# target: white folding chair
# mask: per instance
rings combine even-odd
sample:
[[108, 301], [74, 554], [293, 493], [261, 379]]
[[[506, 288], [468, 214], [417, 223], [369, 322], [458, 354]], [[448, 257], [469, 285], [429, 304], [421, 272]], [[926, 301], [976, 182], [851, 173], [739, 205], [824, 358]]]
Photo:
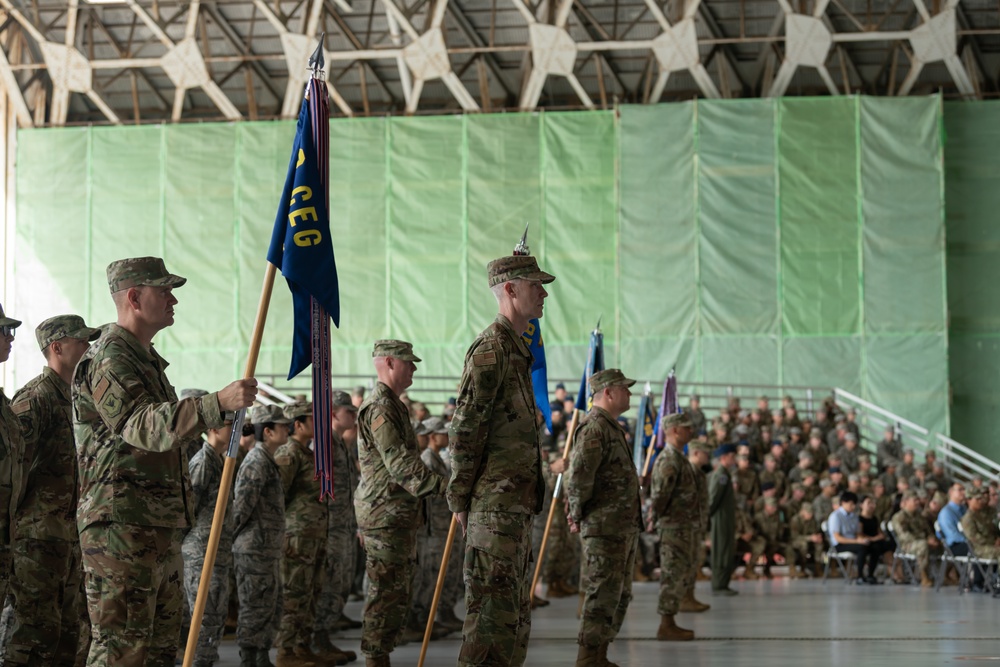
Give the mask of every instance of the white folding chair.
[[[829, 576], [831, 561], [836, 562], [846, 580], [847, 585], [853, 584], [854, 580], [853, 572], [856, 564], [856, 556], [852, 551], [838, 550], [836, 545], [831, 544], [830, 548], [825, 553], [824, 573], [822, 582], [825, 585]], [[822, 521], [821, 528], [823, 532], [829, 539], [828, 526], [828, 521]]]

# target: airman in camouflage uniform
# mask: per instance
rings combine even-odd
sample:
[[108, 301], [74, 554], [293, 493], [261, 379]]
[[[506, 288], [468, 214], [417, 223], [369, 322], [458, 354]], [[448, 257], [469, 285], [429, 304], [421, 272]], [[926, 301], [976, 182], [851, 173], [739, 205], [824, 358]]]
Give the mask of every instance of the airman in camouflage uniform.
[[[806, 566], [811, 557], [813, 567], [812, 573], [815, 577], [820, 576], [824, 545], [822, 536], [821, 523], [815, 518], [812, 506], [808, 503], [801, 503], [797, 513], [790, 519], [790, 539], [786, 556], [791, 578], [798, 578], [805, 577]], [[800, 562], [802, 566], [802, 571], [797, 570], [796, 565]]]
[[940, 544], [934, 535], [933, 529], [924, 518], [920, 511], [916, 492], [906, 491], [902, 495], [901, 508], [892, 518], [892, 523], [900, 546], [903, 550], [916, 556], [921, 574], [921, 586], [928, 587], [933, 585], [929, 564], [931, 552], [939, 548]]
[[517, 255], [497, 259], [488, 264], [489, 285], [499, 303], [499, 316], [472, 343], [465, 358], [451, 435], [452, 474], [447, 493], [449, 506], [466, 531], [464, 574], [467, 611], [458, 665], [521, 666], [525, 660], [530, 632], [532, 519], [542, 509], [545, 486], [541, 470], [540, 440], [536, 423], [536, 408], [530, 374], [533, 357], [523, 337], [532, 319], [541, 317], [546, 292], [543, 286], [556, 278], [540, 270], [533, 256]]
[[[184, 538], [181, 549], [184, 566], [184, 581], [188, 604], [192, 610], [195, 606], [223, 473], [224, 462], [230, 439], [235, 414], [227, 411], [222, 428], [208, 430], [208, 438], [190, 460], [189, 465], [191, 479], [194, 525]], [[222, 637], [227, 614], [233, 558], [232, 493], [230, 488], [230, 501], [226, 509], [202, 620], [195, 658], [195, 667], [211, 667], [219, 658], [218, 647]]]
[[566, 493], [570, 531], [581, 533], [583, 552], [582, 586], [586, 589], [578, 638], [579, 650], [576, 665], [582, 667], [613, 665], [607, 659], [608, 646], [618, 634], [632, 597], [632, 579], [639, 532], [642, 528], [638, 479], [631, 452], [626, 441], [626, 430], [616, 419], [629, 408], [631, 393], [628, 388], [636, 383], [617, 369], [607, 369], [593, 374], [589, 379], [594, 406], [581, 422], [574, 439], [576, 444], [571, 450], [566, 482]]
[[118, 315], [117, 323], [107, 325], [98, 341], [86, 352], [75, 370], [72, 387], [74, 430], [80, 477], [80, 497], [77, 514], [92, 632], [88, 665], [155, 666], [173, 665], [177, 651], [183, 604], [180, 545], [182, 531], [193, 524], [188, 462], [181, 450], [197, 433], [223, 425], [223, 411], [248, 407], [256, 393], [256, 380], [241, 380], [201, 398], [179, 400], [165, 374], [167, 363], [150, 344], [154, 334], [173, 324], [174, 289], [183, 285], [186, 279], [168, 273], [161, 259], [148, 257], [113, 261], [106, 272]]
[[[280, 568], [285, 527], [284, 491], [274, 453], [287, 442], [289, 421], [278, 406], [259, 406], [254, 408], [252, 418], [258, 442], [247, 455], [237, 474], [232, 514], [234, 564], [239, 602], [237, 637], [241, 658], [241, 667], [271, 667], [269, 652], [278, 631], [282, 609], [282, 585]], [[314, 667], [315, 662], [292, 655], [279, 657], [279, 665]]]
[[[14, 395], [10, 408], [19, 418], [25, 447], [21, 465], [24, 495], [17, 512], [13, 551], [14, 576], [11, 581], [11, 593], [14, 599], [14, 625], [4, 658], [6, 665], [74, 665], [81, 638], [81, 617], [85, 616], [81, 555], [75, 517], [78, 495], [78, 477], [73, 432], [70, 384], [76, 364], [101, 330], [87, 327], [80, 316], [62, 315], [45, 320], [36, 329], [36, 339], [47, 361], [43, 373], [30, 381]], [[89, 647], [89, 637], [83, 636], [85, 645]]]
[[322, 657], [312, 652], [311, 644], [317, 599], [323, 587], [325, 551], [328, 526], [328, 501], [320, 499], [320, 482], [315, 471], [314, 454], [309, 445], [314, 436], [313, 423], [313, 407], [311, 403], [299, 402], [285, 407], [284, 414], [291, 422], [289, 440], [274, 453], [285, 496], [285, 524], [282, 561], [283, 611], [276, 643], [279, 650], [279, 664], [289, 654], [317, 662], [327, 660], [343, 664], [349, 659], [348, 655], [329, 648]]
[[667, 444], [654, 464], [652, 475], [652, 519], [660, 538], [661, 575], [658, 608], [661, 620], [656, 639], [663, 641], [685, 641], [693, 639], [694, 633], [677, 626], [674, 619], [685, 593], [693, 584], [693, 561], [702, 538], [700, 498], [695, 470], [681, 452], [692, 438], [693, 430], [690, 421], [685, 414], [666, 415], [661, 424]]
[[679, 611], [699, 613], [709, 610], [710, 606], [699, 601], [694, 597], [695, 583], [701, 571], [705, 558], [705, 541], [709, 528], [709, 500], [707, 475], [704, 469], [709, 463], [710, 452], [705, 444], [692, 439], [688, 446], [689, 454], [688, 459], [695, 473], [700, 518], [696, 541], [697, 545], [692, 562], [692, 573], [688, 586], [680, 603]]
[[330, 638], [338, 626], [353, 629], [361, 629], [362, 623], [343, 615], [344, 606], [350, 593], [358, 545], [357, 528], [354, 505], [354, 496], [358, 478], [358, 473], [354, 457], [350, 453], [343, 434], [349, 431], [356, 432], [357, 410], [350, 395], [342, 391], [334, 391], [332, 398], [332, 420], [333, 480], [334, 496], [328, 500], [328, 516], [325, 565], [323, 588], [318, 601], [314, 626], [314, 644], [320, 652], [329, 652], [335, 648]]
[[755, 578], [754, 569], [761, 555], [765, 556], [764, 574], [767, 578], [771, 578], [770, 565], [775, 555], [779, 553], [784, 555], [787, 551], [788, 545], [785, 539], [785, 525], [779, 512], [778, 498], [772, 497], [763, 498], [762, 511], [756, 514], [753, 519], [754, 531], [761, 539], [751, 552], [751, 557], [747, 567], [746, 575], [748, 579]]
[[977, 558], [992, 559], [1000, 559], [1000, 530], [997, 525], [996, 514], [988, 505], [988, 494], [981, 488], [972, 487], [966, 493], [969, 509], [961, 519], [961, 525], [966, 539], [972, 546]]
[[389, 655], [400, 638], [410, 606], [417, 529], [423, 520], [423, 497], [444, 492], [445, 479], [429, 470], [420, 460], [416, 438], [406, 407], [398, 396], [410, 385], [419, 358], [414, 354], [410, 343], [396, 340], [380, 340], [375, 343], [373, 356], [379, 382], [360, 408], [358, 422], [361, 482], [355, 497], [355, 508], [366, 554], [366, 569], [370, 582], [369, 595], [364, 612], [361, 647], [369, 667], [389, 666]]

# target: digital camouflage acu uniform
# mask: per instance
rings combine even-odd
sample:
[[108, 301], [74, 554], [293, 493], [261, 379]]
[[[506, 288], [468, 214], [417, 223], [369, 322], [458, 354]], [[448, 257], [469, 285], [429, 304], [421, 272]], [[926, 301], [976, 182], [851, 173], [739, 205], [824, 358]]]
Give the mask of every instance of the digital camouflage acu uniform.
[[[368, 656], [382, 658], [393, 650], [403, 630], [410, 606], [417, 529], [423, 522], [421, 497], [444, 492], [445, 479], [427, 469], [420, 460], [416, 438], [406, 407], [388, 385], [378, 382], [374, 390], [361, 405], [358, 422], [361, 482], [355, 497], [357, 520], [363, 536], [367, 570], [370, 586], [364, 612], [361, 649]], [[385, 356], [404, 361], [420, 362], [407, 342], [391, 340], [376, 341], [372, 357]]]
[[[594, 648], [606, 647], [618, 634], [632, 597], [632, 578], [641, 523], [639, 485], [631, 450], [626, 444], [626, 430], [605, 409], [595, 406], [582, 420], [574, 437], [576, 446], [571, 449], [566, 479], [566, 494], [569, 515], [580, 528], [583, 551], [583, 572], [581, 583], [585, 595], [578, 638], [579, 645]], [[608, 369], [594, 374], [589, 381], [592, 392], [596, 394], [609, 386], [632, 386], [636, 381], [626, 378], [618, 369]]]
[[[541, 471], [540, 437], [536, 425], [536, 408], [530, 374], [533, 357], [520, 332], [515, 332], [510, 321], [501, 314], [474, 340], [465, 357], [450, 440], [452, 474], [447, 493], [449, 507], [454, 513], [468, 512], [464, 573], [467, 611], [458, 665], [523, 665], [530, 631], [532, 518], [542, 509], [545, 486]], [[487, 266], [491, 288], [519, 278], [549, 284], [555, 277], [541, 271], [532, 256], [513, 256], [496, 259]]]
[[[23, 495], [22, 464], [25, 447], [18, 418], [11, 409], [9, 400], [0, 389], [0, 605], [7, 597], [12, 567], [12, 555], [11, 548], [17, 507]], [[0, 305], [0, 326], [12, 329], [20, 326], [21, 322], [5, 315]]]
[[[317, 599], [322, 587], [328, 519], [328, 503], [320, 498], [320, 482], [316, 475], [314, 455], [307, 444], [291, 438], [276, 451], [274, 458], [279, 470], [285, 497], [285, 521], [282, 565], [283, 611], [276, 643], [280, 648], [310, 647]], [[297, 417], [312, 417], [312, 404], [298, 403], [285, 407], [285, 416], [293, 422]]]
[[[73, 433], [70, 386], [55, 370], [46, 366], [40, 375], [30, 381], [14, 395], [11, 407], [19, 419], [25, 446], [21, 467], [23, 476], [23, 499], [17, 512], [13, 551], [14, 576], [11, 582], [11, 593], [14, 598], [14, 624], [4, 658], [4, 665], [46, 664], [72, 665], [77, 661], [82, 637], [85, 648], [89, 646], [89, 621], [83, 629], [80, 622], [86, 615], [79, 536], [75, 520], [79, 484]], [[95, 340], [101, 330], [87, 327], [80, 316], [64, 315], [45, 320], [36, 328], [36, 338], [43, 352], [53, 342], [69, 337], [84, 340]]]
[[[282, 588], [280, 566], [285, 528], [285, 498], [278, 467], [273, 456], [261, 441], [245, 457], [237, 475], [232, 515], [233, 529], [233, 550], [239, 605], [237, 642], [240, 647], [265, 651], [270, 649], [276, 637], [282, 611]], [[285, 424], [289, 422], [277, 406], [260, 406], [253, 409], [254, 424]]]
[[[427, 524], [418, 531], [416, 544], [418, 562], [414, 578], [413, 597], [413, 615], [422, 633], [426, 625], [453, 515], [443, 497], [434, 497], [426, 499]], [[446, 570], [446, 588], [451, 580], [450, 600], [446, 598], [444, 586], [437, 611], [452, 607], [457, 601], [454, 584], [456, 576], [460, 587], [462, 562], [458, 555], [460, 551], [454, 551], [455, 556], [449, 559]], [[421, 460], [428, 469], [445, 479], [450, 478], [450, 470], [439, 453], [428, 446], [420, 455]], [[423, 424], [429, 435], [447, 433], [447, 424], [437, 416], [424, 420]], [[461, 533], [460, 527], [456, 532]]]
[[[653, 468], [651, 488], [652, 500], [652, 514], [660, 539], [661, 572], [658, 611], [661, 616], [676, 616], [684, 593], [694, 585], [694, 561], [703, 535], [699, 488], [694, 468], [683, 454], [672, 446], [666, 445], [657, 458]], [[690, 424], [685, 415], [668, 415], [664, 420], [663, 429]]]
[[[335, 629], [335, 623], [343, 614], [344, 606], [349, 595], [354, 574], [358, 542], [354, 503], [354, 496], [357, 485], [358, 475], [355, 463], [343, 438], [332, 431], [333, 467], [333, 479], [334, 497], [328, 500], [328, 517], [325, 556], [325, 573], [322, 590], [316, 609], [315, 632], [329, 636]], [[334, 392], [333, 403], [334, 409], [341, 407], [354, 408], [349, 395], [340, 391]]]
[[[189, 462], [192, 490], [192, 510], [195, 518], [193, 526], [184, 538], [181, 549], [184, 566], [184, 580], [189, 609], [195, 606], [223, 473], [225, 456], [216, 452], [208, 442], [204, 442], [202, 447]], [[210, 664], [218, 660], [218, 645], [222, 638], [227, 613], [230, 590], [230, 577], [233, 563], [232, 488], [226, 511], [202, 620], [195, 659], [200, 663]], [[232, 423], [233, 413], [226, 413], [226, 423]]]
[[[180, 449], [196, 434], [223, 424], [217, 393], [179, 401], [165, 374], [167, 363], [152, 347], [146, 349], [130, 332], [115, 324], [108, 324], [99, 340], [86, 352], [76, 369], [72, 388], [74, 424], [80, 479], [80, 497], [77, 514], [92, 632], [89, 665], [173, 665], [178, 645], [183, 606], [180, 545], [181, 532], [192, 524], [188, 462]], [[139, 285], [179, 287], [185, 279], [167, 273], [162, 261], [153, 257], [116, 261], [107, 267], [111, 293]]]

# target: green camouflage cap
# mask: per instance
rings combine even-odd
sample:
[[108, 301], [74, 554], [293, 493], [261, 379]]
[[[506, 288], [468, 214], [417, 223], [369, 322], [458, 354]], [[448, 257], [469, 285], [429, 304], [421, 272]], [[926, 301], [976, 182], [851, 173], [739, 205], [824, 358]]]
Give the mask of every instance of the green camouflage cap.
[[901, 501], [906, 501], [906, 500], [919, 498], [918, 494], [913, 490], [908, 490], [903, 492], [901, 499]]
[[292, 421], [286, 417], [279, 406], [275, 405], [259, 405], [252, 408], [252, 422], [255, 424], [264, 424], [268, 423], [281, 424], [288, 424]]
[[186, 279], [168, 272], [162, 259], [155, 257], [140, 257], [117, 260], [109, 264], [107, 268], [107, 278], [111, 294], [133, 287], [141, 286], [164, 287], [180, 287], [186, 283]]
[[686, 413], [679, 413], [675, 414], [666, 415], [662, 420], [661, 424], [663, 429], [686, 427], [691, 428], [692, 426], [690, 419]]
[[539, 268], [535, 257], [528, 255], [512, 255], [499, 258], [492, 261], [487, 265], [489, 284], [491, 288], [497, 285], [517, 279], [532, 280], [539, 281], [545, 285], [555, 280], [554, 276], [543, 271]]
[[766, 506], [777, 507], [778, 503], [778, 499], [774, 497], [764, 497], [764, 505]]
[[21, 325], [21, 321], [11, 318], [7, 317], [4, 312], [2, 305], [0, 305], [0, 326], [13, 327], [17, 327]]
[[199, 398], [205, 396], [210, 393], [205, 390], [196, 388], [186, 388], [181, 390], [180, 395], [180, 399], [193, 398]]
[[622, 385], [631, 388], [637, 381], [625, 377], [621, 370], [612, 368], [596, 372], [588, 380], [591, 391], [595, 394], [608, 387]]
[[87, 327], [82, 317], [75, 315], [60, 315], [45, 320], [35, 328], [36, 339], [41, 350], [45, 350], [50, 343], [67, 337], [80, 340], [95, 341], [101, 334], [100, 329]]
[[970, 486], [966, 488], [966, 499], [973, 499], [982, 498], [988, 495], [985, 489], [981, 487]]
[[384, 339], [375, 341], [372, 357], [392, 357], [404, 361], [421, 362], [422, 360], [413, 353], [412, 344], [405, 341], [390, 339]]
[[332, 408], [335, 410], [341, 408], [345, 408], [357, 411], [357, 407], [353, 405], [350, 395], [346, 392], [338, 390], [335, 390], [332, 395]]
[[285, 417], [292, 421], [299, 417], [312, 416], [313, 412], [313, 406], [311, 402], [307, 402], [297, 401], [297, 402], [284, 406], [283, 411]]

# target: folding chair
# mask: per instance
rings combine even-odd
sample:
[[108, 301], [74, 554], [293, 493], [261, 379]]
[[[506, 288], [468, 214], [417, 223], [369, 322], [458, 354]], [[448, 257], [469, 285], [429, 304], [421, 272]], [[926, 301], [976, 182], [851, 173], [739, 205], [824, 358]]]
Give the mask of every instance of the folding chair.
[[[853, 584], [854, 580], [853, 572], [855, 568], [856, 560], [856, 555], [850, 551], [841, 551], [837, 549], [836, 545], [831, 545], [825, 554], [824, 572], [822, 581], [825, 586], [829, 575], [831, 560], [836, 562], [844, 576], [848, 585]], [[827, 521], [823, 521], [821, 527], [823, 534], [829, 538]]]
[[[969, 552], [968, 560], [969, 566], [965, 584], [970, 585], [970, 579], [976, 573], [982, 574], [985, 586], [985, 592], [993, 593], [997, 588], [993, 580], [998, 563], [997, 559], [982, 558], [976, 556], [973, 545], [967, 541]], [[964, 530], [960, 522], [957, 529], [964, 535]], [[962, 586], [963, 592], [966, 586]]]
[[[948, 563], [951, 563], [959, 574], [959, 592], [963, 594], [970, 569], [969, 556], [956, 556], [947, 544], [945, 540], [941, 539], [943, 553], [941, 557], [935, 583], [935, 591], [939, 591], [943, 583], [947, 570]], [[941, 534], [939, 522], [935, 521], [934, 528], [936, 534]]]

